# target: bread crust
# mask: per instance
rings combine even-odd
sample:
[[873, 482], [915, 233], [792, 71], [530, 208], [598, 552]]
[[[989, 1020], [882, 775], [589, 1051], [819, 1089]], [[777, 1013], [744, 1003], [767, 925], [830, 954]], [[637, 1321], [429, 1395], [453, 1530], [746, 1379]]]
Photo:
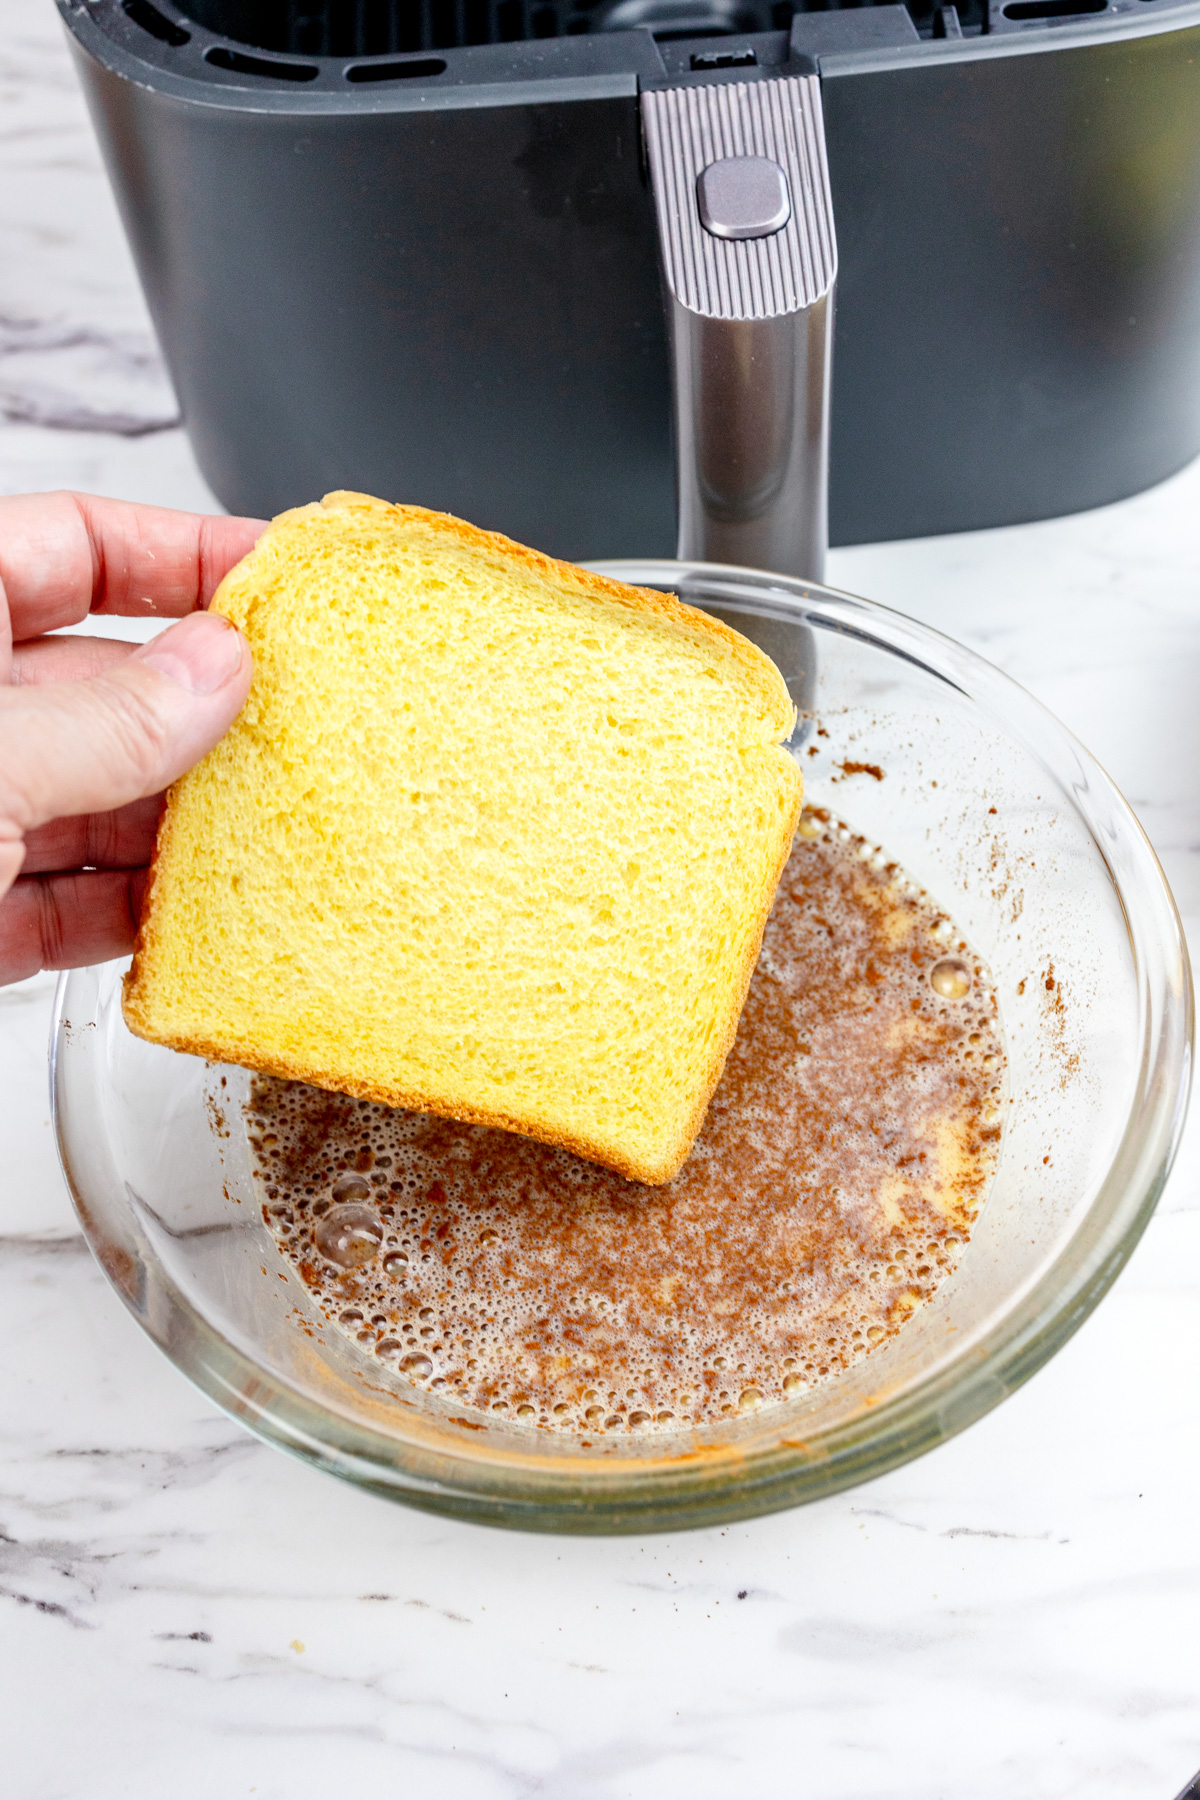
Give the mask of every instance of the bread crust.
[[[412, 505], [396, 504], [348, 490], [335, 490], [316, 502], [284, 512], [273, 519], [248, 556], [224, 577], [210, 604], [218, 611], [226, 588], [269, 541], [277, 527], [339, 511], [375, 513], [385, 518], [420, 524], [471, 549], [486, 552], [522, 566], [541, 579], [554, 579], [579, 594], [671, 621], [701, 640], [711, 639], [761, 679], [769, 672], [773, 686], [779, 675], [765, 654], [726, 624], [679, 600], [675, 595], [630, 585], [551, 557], [496, 532], [487, 531], [451, 515]], [[789, 702], [772, 736], [776, 741], [792, 730], [796, 715]]]
[[[774, 721], [764, 719], [764, 746], [778, 749], [780, 783], [792, 786], [791, 803], [782, 809], [774, 863], [747, 911], [758, 920], [740, 964], [727, 984], [728, 1006], [693, 1107], [676, 1135], [671, 1154], [655, 1165], [622, 1155], [581, 1133], [564, 1133], [527, 1115], [521, 1119], [498, 1110], [449, 1103], [445, 1096], [334, 1073], [287, 1054], [243, 1051], [239, 1046], [189, 1033], [165, 1033], [152, 1027], [139, 1006], [148, 957], [155, 942], [156, 876], [171, 835], [174, 787], [169, 791], [150, 868], [132, 963], [123, 981], [123, 1015], [133, 1034], [187, 1054], [241, 1066], [375, 1102], [516, 1133], [567, 1150], [644, 1185], [661, 1186], [677, 1174], [689, 1154], [731, 1050], [779, 878], [789, 855], [802, 804], [803, 786], [799, 768], [779, 741], [793, 726], [796, 710], [786, 703]], [[350, 491], [337, 490], [315, 503], [289, 510], [272, 521], [247, 557], [228, 573], [213, 596], [212, 608], [220, 612], [228, 591], [282, 528], [336, 512], [375, 514], [383, 521], [416, 524], [458, 541], [463, 546], [525, 567], [540, 579], [553, 581], [581, 595], [667, 620], [697, 638], [713, 640], [759, 680], [764, 700], [774, 700], [783, 684], [769, 658], [732, 629], [669, 594], [625, 584], [557, 559], [451, 516], [415, 506], [397, 505]]]
[[[627, 1158], [615, 1157], [610, 1150], [581, 1134], [565, 1134], [527, 1117], [520, 1119], [497, 1110], [449, 1105], [444, 1096], [435, 1096], [416, 1088], [391, 1087], [323, 1071], [286, 1056], [256, 1053], [252, 1058], [235, 1047], [184, 1034], [174, 1038], [148, 1031], [126, 1010], [126, 1022], [133, 1034], [183, 1053], [202, 1057], [213, 1063], [233, 1065], [393, 1107], [420, 1112], [458, 1122], [509, 1131], [570, 1152], [644, 1185], [658, 1186], [672, 1179], [684, 1164], [713, 1091], [707, 1093], [680, 1155], [669, 1164], [663, 1163], [660, 1172]], [[732, 1033], [720, 1060], [722, 1068], [733, 1040]]]

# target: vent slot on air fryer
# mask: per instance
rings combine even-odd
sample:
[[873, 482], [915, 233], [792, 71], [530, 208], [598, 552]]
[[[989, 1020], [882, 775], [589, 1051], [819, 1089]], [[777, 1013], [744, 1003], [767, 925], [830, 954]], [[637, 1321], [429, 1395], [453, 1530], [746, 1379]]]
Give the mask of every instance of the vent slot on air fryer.
[[1062, 19], [1107, 10], [1107, 0], [1013, 0], [1013, 3], [1004, 5], [1003, 12], [1005, 18], [1020, 22]]
[[178, 48], [190, 42], [191, 34], [165, 15], [148, 0], [123, 0], [123, 9], [129, 18], [143, 30], [160, 41], [174, 48]]
[[[373, 57], [551, 38], [647, 25], [659, 39], [715, 37], [787, 30], [796, 13], [845, 10], [863, 4], [858, 0], [695, 0], [545, 0], [176, 0], [177, 8], [197, 24], [254, 49], [304, 56]], [[934, 35], [934, 13], [942, 0], [905, 0], [915, 25], [924, 36]], [[967, 33], [983, 30], [986, 0], [961, 0], [957, 12]], [[371, 79], [356, 71], [356, 79]]]
[[319, 70], [316, 66], [268, 60], [214, 45], [205, 52], [205, 60], [215, 66], [231, 72], [253, 75], [271, 79], [305, 82], [318, 78]]

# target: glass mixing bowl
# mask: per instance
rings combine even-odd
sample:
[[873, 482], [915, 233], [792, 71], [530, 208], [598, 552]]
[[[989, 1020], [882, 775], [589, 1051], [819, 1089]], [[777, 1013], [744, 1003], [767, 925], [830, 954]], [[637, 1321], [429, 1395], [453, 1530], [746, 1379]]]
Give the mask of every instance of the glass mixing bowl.
[[860, 1362], [798, 1398], [716, 1426], [667, 1436], [581, 1439], [487, 1418], [411, 1386], [329, 1327], [267, 1232], [254, 1187], [242, 1108], [250, 1076], [138, 1041], [122, 1024], [118, 963], [72, 972], [60, 984], [52, 1041], [52, 1083], [60, 1155], [85, 1234], [109, 1278], [147, 1333], [204, 1393], [263, 1438], [375, 1493], [453, 1516], [530, 1529], [595, 1533], [676, 1529], [763, 1513], [837, 1491], [914, 1457], [968, 1425], [1028, 1378], [1070, 1336], [1112, 1283], [1148, 1220], [1171, 1164], [1186, 1106], [1192, 1024], [1190, 973], [1179, 919], [1159, 865], [1132, 812], [1096, 763], [1036, 701], [990, 665], [937, 633], [871, 603], [781, 577], [711, 566], [632, 561], [601, 566], [625, 581], [673, 589], [762, 644], [783, 672], [802, 715], [796, 732], [810, 803], [827, 806], [899, 862], [948, 912], [992, 967], [1011, 1059], [1000, 1158], [992, 1188], [960, 1266], [903, 1329]]

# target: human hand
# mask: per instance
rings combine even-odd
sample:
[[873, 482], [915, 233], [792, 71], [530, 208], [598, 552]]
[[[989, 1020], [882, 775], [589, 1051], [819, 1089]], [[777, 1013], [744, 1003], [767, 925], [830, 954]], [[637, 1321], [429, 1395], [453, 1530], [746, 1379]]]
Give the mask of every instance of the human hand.
[[[263, 521], [195, 515], [66, 493], [0, 498], [0, 984], [46, 969], [66, 968], [115, 957], [132, 949], [166, 786], [209, 751], [236, 717], [248, 694], [252, 674], [249, 647], [233, 626], [204, 610], [223, 575], [249, 551], [263, 527]], [[90, 613], [144, 617], [188, 615], [142, 647], [99, 638], [44, 636]]]

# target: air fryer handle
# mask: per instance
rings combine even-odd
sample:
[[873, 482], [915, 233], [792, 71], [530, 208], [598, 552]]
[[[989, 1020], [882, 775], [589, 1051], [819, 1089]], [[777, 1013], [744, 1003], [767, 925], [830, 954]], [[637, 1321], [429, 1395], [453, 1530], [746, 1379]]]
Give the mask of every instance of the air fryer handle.
[[821, 581], [826, 554], [830, 380], [836, 251], [818, 77], [796, 77], [662, 89], [642, 94], [643, 120], [657, 215], [672, 350], [678, 491], [678, 554], [680, 559], [742, 564]]

